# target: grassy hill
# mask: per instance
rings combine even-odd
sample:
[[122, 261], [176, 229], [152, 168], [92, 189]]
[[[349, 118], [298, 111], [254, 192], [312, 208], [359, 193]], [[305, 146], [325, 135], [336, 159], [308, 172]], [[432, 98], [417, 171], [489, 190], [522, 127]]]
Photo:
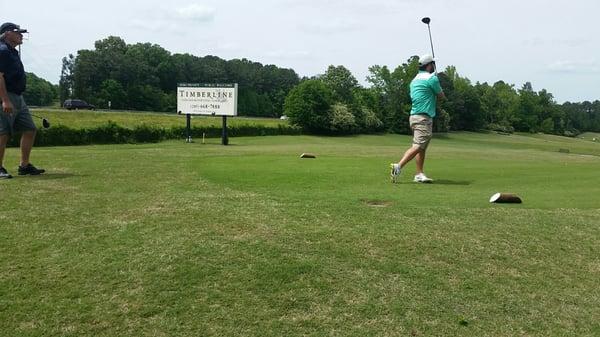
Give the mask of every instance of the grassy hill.
[[[185, 115], [170, 114], [164, 113], [112, 111], [69, 110], [53, 109], [33, 109], [32, 112], [37, 115], [45, 117], [50, 121], [52, 125], [62, 125], [74, 128], [88, 128], [106, 124], [109, 120], [123, 127], [132, 128], [141, 125], [148, 125], [167, 128], [174, 127], [185, 127], [186, 123], [186, 119]], [[276, 119], [260, 118], [238, 117], [228, 118], [228, 124], [234, 126], [252, 124], [258, 124], [276, 127], [279, 125], [288, 125], [287, 121]], [[197, 126], [222, 126], [222, 117], [192, 116], [192, 125]]]
[[578, 138], [587, 140], [592, 141], [595, 139], [596, 142], [600, 142], [600, 133], [587, 132], [578, 136]]
[[[37, 109], [32, 112], [39, 117], [34, 120], [40, 126], [36, 138], [36, 146], [86, 145], [95, 144], [153, 143], [169, 139], [184, 139], [186, 134], [186, 117], [173, 114], [151, 113], [140, 112], [72, 111], [53, 109]], [[290, 125], [286, 120], [260, 118], [230, 117], [227, 122], [229, 136], [297, 135], [301, 133], [300, 128]], [[192, 116], [191, 129], [191, 136], [196, 139], [204, 137], [211, 138], [221, 137], [222, 129], [222, 117]], [[42, 118], [49, 120], [52, 127], [46, 129], [42, 128]], [[10, 146], [18, 146], [19, 138], [13, 137]]]

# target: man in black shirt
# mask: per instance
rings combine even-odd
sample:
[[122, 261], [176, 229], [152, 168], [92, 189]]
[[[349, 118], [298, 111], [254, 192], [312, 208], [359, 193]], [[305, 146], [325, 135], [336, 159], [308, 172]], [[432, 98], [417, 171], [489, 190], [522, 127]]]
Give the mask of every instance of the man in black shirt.
[[26, 88], [26, 76], [23, 65], [16, 47], [23, 42], [23, 34], [28, 31], [13, 23], [8, 22], [0, 25], [0, 99], [2, 103], [2, 110], [0, 114], [0, 178], [13, 178], [2, 165], [6, 146], [14, 131], [22, 132], [21, 141], [21, 160], [18, 170], [19, 175], [38, 175], [46, 171], [37, 168], [29, 162], [29, 158], [36, 134], [36, 127], [22, 95]]

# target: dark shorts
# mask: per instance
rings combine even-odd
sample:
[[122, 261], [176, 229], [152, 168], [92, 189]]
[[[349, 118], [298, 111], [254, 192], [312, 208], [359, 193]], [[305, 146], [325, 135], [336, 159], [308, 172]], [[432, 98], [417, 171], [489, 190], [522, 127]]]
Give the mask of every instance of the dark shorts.
[[12, 113], [8, 114], [3, 111], [0, 111], [0, 135], [11, 135], [16, 132], [30, 131], [34, 131], [37, 129], [32, 119], [29, 109], [24, 100], [22, 95], [17, 95], [9, 92], [8, 95], [14, 109]]

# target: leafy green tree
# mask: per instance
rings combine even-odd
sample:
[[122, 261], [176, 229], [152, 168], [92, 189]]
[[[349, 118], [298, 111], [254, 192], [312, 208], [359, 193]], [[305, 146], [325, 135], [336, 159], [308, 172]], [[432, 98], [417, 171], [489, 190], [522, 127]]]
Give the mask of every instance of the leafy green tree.
[[299, 84], [298, 86], [291, 90], [285, 101], [284, 109], [285, 113], [289, 118], [290, 122], [303, 128], [305, 131], [324, 134], [331, 132], [331, 124], [330, 113], [331, 107], [334, 102], [333, 93], [329, 87], [320, 80], [308, 80]]
[[516, 119], [516, 114], [520, 104], [520, 99], [518, 94], [514, 87], [502, 81], [498, 81], [491, 86], [486, 83], [477, 83], [475, 86], [476, 91], [480, 98], [482, 116], [484, 116], [485, 122], [485, 127], [491, 130], [506, 132], [510, 133], [514, 131], [513, 123]]
[[123, 109], [127, 107], [127, 93], [124, 89], [120, 82], [113, 79], [109, 79], [102, 82], [101, 89], [99, 95], [99, 102], [98, 107], [108, 107], [108, 102], [111, 102], [110, 107], [114, 109]]
[[377, 108], [377, 97], [375, 91], [370, 88], [359, 87], [353, 90], [353, 103], [351, 107], [357, 125], [356, 132], [369, 133], [383, 131], [384, 129], [384, 125], [380, 118], [380, 116], [375, 112]]
[[258, 94], [254, 91], [249, 89], [241, 88], [238, 94], [239, 114], [243, 116], [251, 116], [256, 115], [259, 111], [260, 107], [259, 106], [259, 99]]
[[480, 99], [481, 107], [481, 113], [483, 114], [486, 124], [494, 123], [496, 116], [494, 113], [495, 106], [499, 105], [498, 104], [498, 98], [495, 92], [491, 86], [487, 83], [480, 83], [478, 81], [474, 87]]
[[514, 125], [517, 119], [517, 114], [520, 104], [520, 98], [513, 85], [510, 85], [502, 81], [497, 81], [493, 86], [494, 93], [497, 97], [496, 105], [491, 109], [495, 109], [491, 113], [495, 113], [495, 117], [494, 122], [499, 123], [502, 125]]
[[572, 133], [575, 134], [579, 132], [579, 130], [589, 130], [591, 126], [591, 122], [587, 113], [582, 107], [582, 103], [577, 103], [565, 102], [561, 107], [565, 114], [567, 119], [567, 124], [566, 129]]
[[433, 130], [435, 132], [447, 132], [451, 130], [450, 124], [451, 120], [450, 116], [446, 110], [442, 108], [437, 111], [436, 116], [434, 119]]
[[[343, 66], [329, 66], [323, 75], [311, 79], [307, 78], [300, 79], [294, 69], [285, 69], [244, 59], [225, 60], [211, 55], [200, 57], [188, 54], [172, 54], [160, 46], [148, 43], [127, 44], [121, 37], [111, 36], [96, 42], [94, 50], [79, 50], [76, 57], [72, 55], [63, 58], [59, 91], [61, 101], [67, 98], [80, 98], [104, 108], [109, 100], [114, 108], [163, 111], [175, 111], [176, 101], [175, 91], [178, 83], [239, 83], [239, 110], [242, 115], [273, 117], [290, 112], [294, 114], [293, 119], [312, 132], [369, 132], [384, 131], [410, 133], [408, 121], [411, 105], [409, 86], [418, 71], [418, 57], [414, 56], [392, 70], [386, 66], [375, 65], [369, 68], [368, 87], [362, 87], [348, 69]], [[436, 131], [490, 129], [510, 132], [514, 130], [535, 132], [540, 131], [561, 134], [600, 130], [600, 102], [591, 102], [556, 104], [551, 93], [543, 90], [536, 93], [528, 82], [519, 90], [501, 80], [492, 85], [477, 83], [473, 85], [469, 79], [458, 75], [456, 68], [451, 66], [438, 76], [448, 99], [438, 111], [434, 124]], [[32, 79], [30, 100], [35, 101], [34, 93], [41, 92], [42, 86], [37, 86]], [[304, 95], [309, 101], [302, 104], [298, 98]], [[307, 107], [308, 111], [300, 111], [299, 106]]]
[[330, 131], [337, 134], [347, 134], [354, 133], [357, 128], [356, 119], [350, 108], [346, 105], [342, 103], [338, 102], [333, 105], [330, 112]]
[[589, 130], [587, 131], [600, 132], [600, 101], [597, 100], [592, 103], [590, 108], [589, 111], [590, 117], [592, 124]]
[[319, 77], [322, 81], [332, 89], [335, 100], [347, 104], [354, 104], [354, 91], [359, 88], [358, 82], [357, 80], [348, 69], [343, 66], [336, 66], [330, 65], [325, 73]]
[[62, 65], [61, 74], [59, 82], [59, 99], [62, 104], [67, 98], [72, 98], [74, 85], [74, 74], [73, 76], [75, 61], [75, 57], [73, 54], [69, 54], [68, 57], [64, 57], [62, 60]]
[[418, 72], [418, 57], [414, 56], [405, 63], [399, 66], [392, 72], [385, 66], [376, 65], [369, 68], [370, 75], [366, 78], [371, 85], [371, 89], [377, 99], [376, 105], [373, 109], [384, 124], [386, 129], [392, 132], [401, 133], [411, 133], [408, 123], [408, 118], [411, 107], [410, 91], [409, 87], [410, 83]]
[[565, 130], [566, 120], [566, 116], [564, 112], [556, 103], [552, 94], [543, 89], [537, 93], [539, 110], [538, 120], [542, 120], [541, 131], [547, 133], [563, 134]]
[[443, 103], [450, 117], [450, 126], [452, 130], [466, 130], [475, 131], [485, 128], [485, 116], [482, 110], [480, 96], [475, 88], [467, 78], [460, 77], [456, 71], [455, 67], [450, 66], [440, 76], [446, 75], [447, 81], [440, 82], [445, 84], [444, 90], [448, 101]]
[[273, 65], [267, 65], [262, 68], [260, 75], [264, 84], [264, 92], [269, 98], [272, 105], [273, 112], [271, 115], [278, 117], [283, 113], [283, 106], [287, 95], [291, 89], [299, 84], [299, 78], [297, 74], [294, 70], [290, 69], [279, 68]]
[[128, 89], [128, 109], [138, 110], [143, 111], [161, 111], [163, 99], [163, 92], [156, 87], [149, 85], [131, 85]]
[[[74, 97], [84, 99], [99, 106], [106, 106], [109, 96], [119, 97], [113, 102], [128, 109], [150, 109], [158, 111], [175, 111], [173, 102], [177, 100], [175, 94], [178, 83], [238, 83], [240, 89], [239, 110], [244, 114], [256, 116], [280, 116], [283, 111], [284, 100], [290, 90], [300, 82], [298, 76], [292, 69], [282, 69], [272, 65], [264, 66], [259, 63], [243, 59], [227, 61], [214, 56], [199, 57], [188, 54], [172, 54], [160, 46], [148, 43], [127, 44], [120, 37], [111, 36], [96, 42], [94, 50], [79, 50], [76, 57], [64, 58], [61, 88], [62, 97]], [[121, 103], [122, 91], [124, 91], [126, 99]], [[148, 93], [154, 93], [155, 97], [149, 97]]]
[[100, 82], [98, 82], [98, 86], [95, 85], [97, 75], [99, 72], [98, 67], [99, 63], [97, 60], [96, 54], [92, 51], [88, 50], [79, 50], [77, 56], [74, 62], [73, 71], [73, 85], [71, 97], [90, 100], [94, 95], [98, 88]]
[[274, 110], [273, 102], [267, 93], [263, 93], [258, 95], [258, 110], [256, 114], [253, 116], [266, 117], [278, 117], [278, 115]]
[[543, 120], [539, 128], [540, 131], [544, 133], [550, 134], [554, 132], [554, 122], [552, 118], [548, 118], [544, 120]]
[[569, 132], [569, 135], [575, 135], [581, 132], [591, 131], [594, 132], [600, 132], [600, 101], [597, 100], [593, 102], [587, 101], [576, 103], [566, 102], [559, 107], [559, 108], [564, 115], [565, 123], [565, 133]]
[[39, 77], [32, 73], [26, 73], [27, 83], [27, 89], [23, 94], [26, 101], [29, 105], [34, 106], [46, 106], [50, 105], [58, 98], [58, 94], [57, 89], [53, 84]]
[[[111, 78], [117, 79], [126, 87], [133, 85], [149, 85], [161, 89], [160, 85], [161, 83], [158, 73], [159, 66], [167, 61], [170, 57], [170, 53], [158, 45], [154, 45], [149, 43], [140, 43], [127, 46], [124, 54], [122, 55], [121, 64], [114, 68], [121, 70], [119, 74], [112, 74]], [[177, 87], [173, 87], [172, 90], [175, 91]]]
[[532, 132], [538, 132], [541, 124], [539, 119], [540, 111], [539, 98], [538, 94], [534, 91], [530, 82], [526, 82], [519, 91], [520, 101], [519, 110], [518, 108], [516, 122], [514, 126], [517, 131]]

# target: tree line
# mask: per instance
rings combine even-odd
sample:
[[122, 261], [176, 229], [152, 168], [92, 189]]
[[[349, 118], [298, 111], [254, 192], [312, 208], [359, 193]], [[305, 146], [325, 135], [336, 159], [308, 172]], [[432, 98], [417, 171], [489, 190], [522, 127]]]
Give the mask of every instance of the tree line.
[[42, 78], [39, 77], [32, 73], [26, 72], [27, 89], [23, 94], [27, 103], [32, 106], [47, 106], [51, 105], [57, 100], [59, 87]]
[[241, 115], [272, 117], [279, 116], [283, 108], [283, 102], [289, 90], [298, 84], [300, 79], [294, 70], [280, 68], [273, 65], [264, 65], [244, 59], [224, 60], [214, 56], [199, 57], [188, 54], [172, 54], [160, 46], [148, 43], [128, 44], [119, 37], [112, 36], [96, 42], [94, 50], [79, 50], [76, 56], [72, 55], [63, 58], [59, 87], [60, 101], [70, 98], [83, 99], [101, 108], [107, 108], [109, 103], [113, 109], [172, 112], [176, 111], [176, 89], [178, 83], [239, 83], [238, 107]]
[[[413, 56], [404, 63], [392, 70], [385, 66], [376, 65], [369, 68], [368, 87], [361, 86], [351, 72], [342, 66], [330, 66], [324, 74], [303, 81], [289, 93], [285, 106], [285, 112], [293, 122], [301, 126], [308, 132], [328, 134], [374, 132], [383, 131], [401, 133], [410, 133], [408, 118], [411, 108], [409, 84], [418, 72], [418, 56]], [[571, 136], [587, 131], [600, 132], [600, 101], [590, 102], [557, 104], [552, 94], [545, 90], [535, 91], [529, 82], [517, 89], [514, 85], [499, 81], [492, 84], [478, 82], [474, 84], [467, 78], [459, 75], [455, 67], [450, 66], [438, 75], [447, 99], [440, 104], [434, 124], [435, 132], [492, 130], [502, 132], [535, 132]]]
[[[215, 56], [200, 57], [188, 54], [174, 54], [155, 44], [146, 43], [128, 44], [119, 37], [111, 36], [96, 42], [93, 50], [79, 50], [76, 55], [69, 55], [63, 59], [59, 86], [54, 85], [32, 74], [28, 74], [28, 89], [25, 96], [30, 105], [47, 105], [58, 97], [62, 103], [67, 98], [83, 99], [101, 108], [107, 108], [110, 100], [112, 109], [176, 112], [176, 83], [239, 83], [238, 111], [240, 115], [272, 117], [289, 116], [292, 123], [299, 125], [307, 132], [330, 134], [345, 134], [369, 132], [409, 133], [408, 116], [411, 106], [409, 84], [418, 71], [418, 60], [416, 56], [394, 68], [378, 65], [370, 67], [366, 85], [362, 85], [345, 66], [330, 66], [323, 74], [301, 79], [294, 70], [265, 65], [245, 59], [224, 60]], [[441, 104], [435, 123], [436, 131], [474, 131], [487, 129], [503, 132], [540, 132], [571, 136], [587, 131], [600, 132], [600, 101], [557, 104], [552, 94], [544, 89], [537, 92], [529, 82], [518, 88], [501, 80], [492, 84], [473, 82], [458, 73], [455, 67], [449, 66], [437, 75], [448, 99]]]

